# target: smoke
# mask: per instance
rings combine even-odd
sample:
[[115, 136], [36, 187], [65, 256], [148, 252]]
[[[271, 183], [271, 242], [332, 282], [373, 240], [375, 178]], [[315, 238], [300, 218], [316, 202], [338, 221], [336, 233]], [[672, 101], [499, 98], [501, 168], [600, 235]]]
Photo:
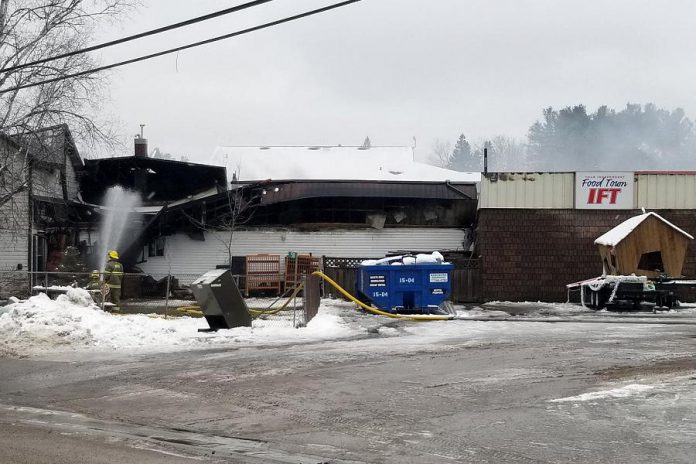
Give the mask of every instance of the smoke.
[[[696, 169], [696, 127], [681, 109], [667, 110], [659, 108], [653, 104], [627, 104], [625, 108], [619, 111], [602, 106], [589, 114], [585, 106], [579, 105], [556, 110], [548, 108], [543, 111], [543, 118], [531, 125], [526, 141], [500, 135], [472, 141], [468, 164], [482, 167], [482, 154], [484, 145], [488, 147], [488, 166], [490, 171], [612, 171], [689, 170]], [[432, 150], [434, 158], [441, 159], [445, 157], [436, 148], [446, 146], [446, 142], [439, 142]]]

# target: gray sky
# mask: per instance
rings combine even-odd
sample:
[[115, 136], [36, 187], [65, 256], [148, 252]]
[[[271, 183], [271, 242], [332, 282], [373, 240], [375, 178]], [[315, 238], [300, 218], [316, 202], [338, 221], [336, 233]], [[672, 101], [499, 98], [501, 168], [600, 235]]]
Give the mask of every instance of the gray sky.
[[[669, 109], [682, 106], [690, 118], [696, 117], [696, 63], [692, 57], [696, 38], [696, 3], [692, 0], [649, 1], [635, 0], [365, 0], [359, 3], [310, 18], [173, 55], [120, 68], [112, 73], [111, 102], [104, 106], [119, 120], [125, 140], [137, 132], [142, 122], [151, 148], [201, 161], [210, 155], [215, 145], [277, 145], [360, 144], [367, 134], [375, 145], [408, 145], [417, 137], [417, 158], [426, 159], [436, 137], [454, 142], [461, 131], [474, 140], [499, 134], [523, 137], [544, 108], [584, 103], [593, 112], [601, 103], [620, 110], [626, 103], [653, 103]], [[101, 52], [103, 64], [218, 35], [332, 3], [337, 0], [277, 0], [270, 4]], [[143, 0], [144, 5], [119, 26], [102, 33], [99, 40], [135, 33], [242, 3], [244, 0], [199, 0], [195, 1]]]

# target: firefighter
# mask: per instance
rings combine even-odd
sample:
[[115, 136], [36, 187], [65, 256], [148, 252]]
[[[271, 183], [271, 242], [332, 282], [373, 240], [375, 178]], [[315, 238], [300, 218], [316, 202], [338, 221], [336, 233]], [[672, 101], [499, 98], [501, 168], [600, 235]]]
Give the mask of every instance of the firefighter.
[[101, 304], [102, 300], [102, 287], [101, 276], [98, 270], [93, 270], [90, 274], [90, 279], [86, 287], [86, 288], [90, 293], [97, 304]]
[[90, 279], [86, 287], [87, 290], [98, 290], [101, 288], [100, 275], [99, 271], [97, 270], [93, 270], [90, 274]]
[[108, 259], [104, 271], [104, 281], [110, 289], [106, 300], [114, 304], [111, 310], [120, 311], [120, 306], [121, 286], [123, 274], [123, 269], [122, 265], [119, 261], [119, 256], [117, 250], [110, 250], [108, 253]]

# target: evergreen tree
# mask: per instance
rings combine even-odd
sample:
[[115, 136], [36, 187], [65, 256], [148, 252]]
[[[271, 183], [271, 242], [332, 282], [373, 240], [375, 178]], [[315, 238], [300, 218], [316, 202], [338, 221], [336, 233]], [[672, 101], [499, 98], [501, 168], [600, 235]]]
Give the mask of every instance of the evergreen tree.
[[449, 161], [448, 168], [453, 170], [465, 172], [478, 172], [482, 170], [481, 159], [480, 154], [472, 152], [471, 147], [464, 134], [461, 134], [457, 141]]

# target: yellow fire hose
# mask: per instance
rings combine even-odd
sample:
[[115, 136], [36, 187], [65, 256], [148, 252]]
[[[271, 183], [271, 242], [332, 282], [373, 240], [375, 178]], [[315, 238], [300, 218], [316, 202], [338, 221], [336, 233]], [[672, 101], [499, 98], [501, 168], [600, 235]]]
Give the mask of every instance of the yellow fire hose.
[[303, 288], [303, 284], [301, 283], [296, 287], [295, 287], [292, 293], [285, 302], [280, 307], [271, 309], [272, 308], [264, 309], [257, 309], [249, 308], [249, 312], [252, 317], [258, 317], [264, 315], [272, 315], [284, 310]]
[[[265, 308], [267, 309], [249, 308], [248, 310], [253, 319], [265, 315], [272, 315], [284, 310], [303, 288], [303, 284], [300, 284], [294, 288], [292, 293], [282, 305], [276, 308]], [[191, 305], [189, 306], [177, 307], [175, 311], [180, 315], [198, 316], [202, 316], [202, 312], [199, 305]]]
[[[312, 275], [322, 278], [348, 299], [353, 302], [366, 311], [372, 314], [397, 319], [405, 319], [417, 321], [435, 321], [452, 320], [456, 317], [449, 315], [406, 315], [390, 313], [368, 305], [353, 296], [332, 279], [320, 271], [314, 271]], [[303, 288], [303, 284], [299, 284], [285, 302], [280, 307], [271, 309], [261, 309], [249, 308], [250, 315], [255, 318], [265, 315], [272, 315], [284, 310]], [[188, 306], [177, 309], [183, 312], [191, 312], [196, 309], [200, 312], [200, 307], [196, 306]]]

